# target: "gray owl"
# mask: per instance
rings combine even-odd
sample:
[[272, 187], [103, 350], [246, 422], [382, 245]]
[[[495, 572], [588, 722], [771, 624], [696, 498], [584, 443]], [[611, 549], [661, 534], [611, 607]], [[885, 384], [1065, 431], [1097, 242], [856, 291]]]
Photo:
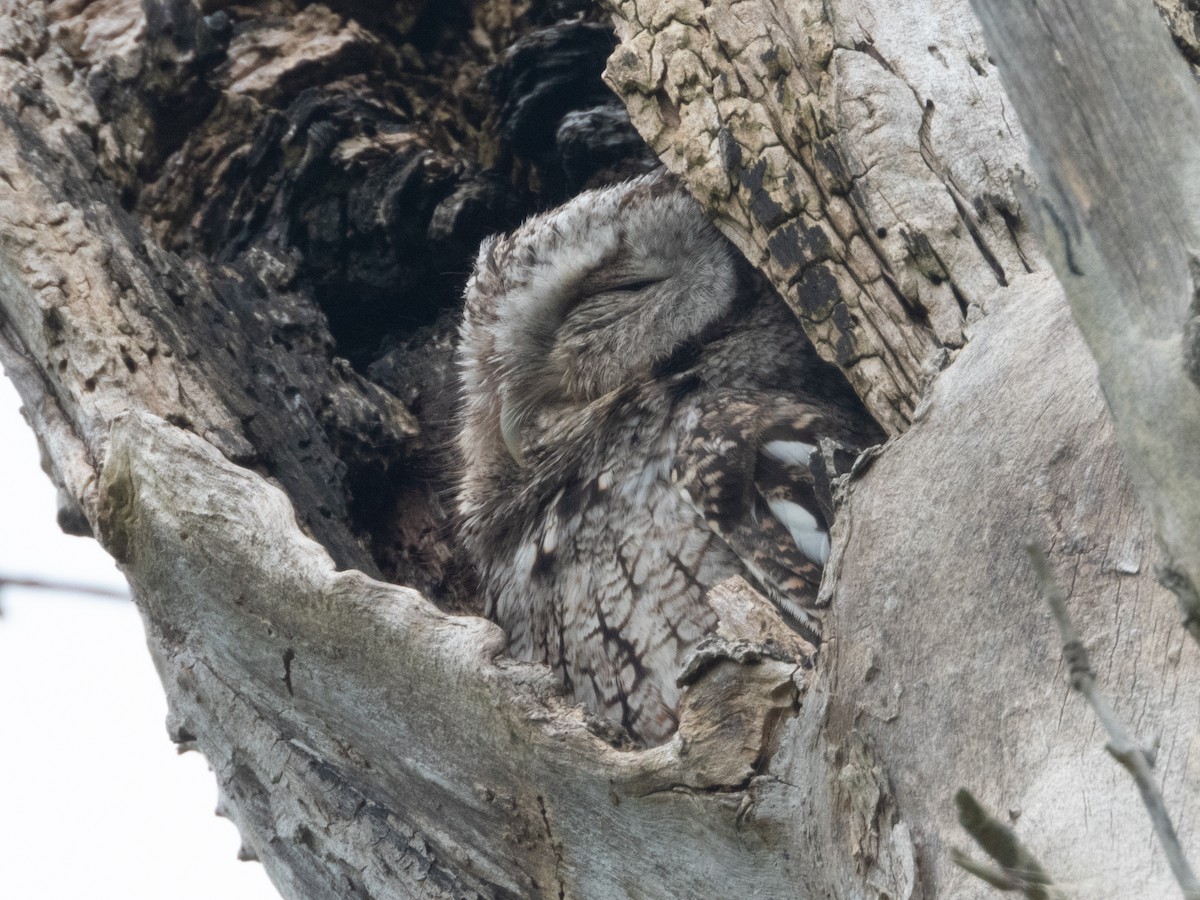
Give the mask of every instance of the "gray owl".
[[859, 447], [877, 434], [839, 374], [819, 362], [793, 315], [772, 292], [760, 290], [694, 201], [667, 176], [657, 173], [612, 188], [591, 191], [482, 245], [467, 291], [458, 351], [464, 402], [459, 444], [463, 466], [458, 502], [464, 544], [480, 576], [488, 612], [508, 634], [510, 655], [551, 665], [574, 700], [621, 724], [641, 742], [659, 743], [673, 733], [679, 690], [675, 682], [686, 654], [717, 624], [705, 592], [732, 575], [743, 575], [772, 599], [792, 624], [815, 641], [818, 621], [809, 613], [829, 550], [828, 517], [809, 461], [821, 436]]

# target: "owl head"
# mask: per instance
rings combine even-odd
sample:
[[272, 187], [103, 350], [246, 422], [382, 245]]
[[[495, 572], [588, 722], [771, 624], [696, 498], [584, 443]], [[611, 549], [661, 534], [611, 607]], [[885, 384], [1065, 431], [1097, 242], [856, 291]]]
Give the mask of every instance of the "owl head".
[[634, 381], [644, 380], [681, 345], [724, 316], [735, 299], [737, 278], [732, 248], [700, 212], [695, 201], [668, 176], [659, 172], [614, 187], [582, 193], [563, 207], [530, 219], [510, 234], [485, 240], [466, 288], [466, 305], [458, 352], [467, 416], [461, 436], [462, 449], [470, 456], [493, 450], [510, 464], [522, 465], [525, 445], [539, 413], [552, 407], [583, 406]]

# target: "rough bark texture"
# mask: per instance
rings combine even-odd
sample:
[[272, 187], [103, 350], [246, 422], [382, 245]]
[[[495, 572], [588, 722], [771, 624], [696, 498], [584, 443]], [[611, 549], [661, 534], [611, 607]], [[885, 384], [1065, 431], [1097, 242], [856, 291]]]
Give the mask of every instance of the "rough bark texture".
[[610, 59], [606, 78], [628, 101], [632, 119], [671, 170], [681, 173], [742, 251], [778, 285], [824, 356], [842, 366], [879, 421], [895, 434], [907, 424], [925, 386], [962, 343], [972, 307], [985, 308], [1015, 277], [1029, 270], [1030, 237], [1019, 229], [1014, 181], [1025, 155], [1018, 123], [1005, 119], [1003, 93], [967, 8], [953, 2], [914, 8], [882, 4], [633, 2], [613, 4], [621, 45]]
[[[1160, 734], [1159, 771], [1185, 841], [1194, 840], [1199, 652], [1183, 639], [1173, 598], [1152, 580], [1153, 533], [1125, 475], [1089, 355], [1030, 233], [1018, 194], [1027, 145], [965, 0], [901, 7], [881, 2], [613, 3], [616, 38], [597, 11], [568, 3], [459, 5], [76, 1], [2, 4], [0, 12], [0, 239], [0, 361], [17, 384], [64, 499], [63, 522], [95, 533], [127, 571], [170, 702], [173, 738], [208, 755], [244, 841], [286, 897], [984, 897], [988, 890], [950, 865], [945, 849], [959, 840], [951, 796], [960, 785], [1011, 817], [1047, 868], [1088, 896], [1169, 896], [1168, 876], [1128, 785], [1059, 672], [1057, 643], [1020, 545], [1031, 536], [1049, 549], [1120, 710], [1143, 734]], [[444, 450], [453, 405], [446, 367], [459, 288], [478, 238], [593, 183], [645, 168], [652, 160], [598, 75], [606, 73], [651, 149], [688, 182], [724, 229], [792, 304], [822, 353], [842, 367], [894, 439], [847, 484], [826, 584], [832, 637], [811, 670], [755, 646], [779, 625], [745, 584], [722, 587], [723, 630], [690, 667], [679, 736], [663, 747], [640, 751], [559, 699], [548, 670], [504, 659], [499, 630], [470, 615], [474, 595], [449, 541]], [[1177, 46], [1186, 45], [1186, 7], [1173, 6]]]

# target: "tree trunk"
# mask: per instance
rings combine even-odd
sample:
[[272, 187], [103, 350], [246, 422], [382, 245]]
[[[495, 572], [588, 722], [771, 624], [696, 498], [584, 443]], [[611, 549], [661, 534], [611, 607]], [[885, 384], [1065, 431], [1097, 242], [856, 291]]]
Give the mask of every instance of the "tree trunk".
[[[578, 2], [459, 4], [60, 0], [0, 5], [0, 283], [0, 362], [17, 385], [62, 497], [63, 527], [94, 533], [128, 575], [169, 700], [171, 737], [209, 757], [229, 815], [285, 897], [984, 897], [991, 889], [950, 864], [948, 848], [967, 842], [954, 820], [953, 793], [962, 786], [1008, 817], [1048, 869], [1087, 896], [1169, 896], [1173, 889], [1136, 797], [1063, 677], [1057, 641], [1022, 546], [1030, 539], [1047, 548], [1117, 709], [1144, 735], [1159, 737], [1158, 773], [1185, 841], [1194, 840], [1192, 748], [1200, 663], [1171, 595], [1154, 581], [1154, 530], [1127, 477], [1090, 356], [1030, 227], [1026, 137], [966, 0], [937, 0], [918, 9], [871, 0], [613, 3], [605, 15]], [[677, 737], [660, 748], [632, 749], [562, 698], [548, 669], [506, 659], [501, 631], [483, 619], [451, 536], [446, 455], [454, 408], [450, 356], [457, 301], [477, 240], [589, 185], [646, 169], [656, 156], [681, 176], [747, 258], [766, 274], [893, 438], [845, 483], [825, 584], [827, 641], [813, 669], [735, 652], [689, 677]], [[723, 585], [721, 636], [733, 645], [753, 634], [754, 592]], [[1167, 10], [1184, 54], [1195, 45], [1195, 13], [1176, 4]]]

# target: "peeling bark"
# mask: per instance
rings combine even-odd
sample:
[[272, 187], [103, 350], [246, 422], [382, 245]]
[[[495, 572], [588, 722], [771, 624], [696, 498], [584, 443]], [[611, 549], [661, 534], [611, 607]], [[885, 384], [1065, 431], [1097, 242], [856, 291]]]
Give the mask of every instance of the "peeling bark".
[[[572, 2], [470, 5], [63, 0], [2, 5], [0, 13], [0, 253], [0, 362], [17, 385], [63, 496], [62, 520], [93, 532], [128, 574], [169, 699], [172, 738], [207, 755], [246, 846], [286, 897], [987, 897], [987, 888], [950, 864], [947, 849], [960, 841], [952, 797], [960, 786], [1015, 820], [1023, 842], [1088, 896], [1167, 896], [1172, 892], [1136, 800], [1057, 672], [1057, 644], [1021, 547], [1032, 536], [1069, 580], [1076, 617], [1124, 718], [1160, 735], [1159, 774], [1185, 841], [1193, 840], [1198, 649], [1185, 641], [1171, 595], [1153, 580], [1153, 531], [1127, 477], [1090, 358], [1036, 241], [1017, 190], [1026, 170], [1026, 139], [965, 0], [902, 8], [871, 2], [612, 2], [615, 37], [597, 11]], [[653, 165], [638, 132], [789, 302], [824, 356], [840, 366], [893, 439], [845, 481], [825, 585], [830, 639], [816, 658], [744, 582], [720, 587], [721, 629], [689, 662], [679, 734], [649, 751], [562, 700], [548, 669], [505, 659], [500, 631], [476, 616], [472, 584], [451, 543], [445, 451], [454, 408], [448, 365], [458, 296], [477, 239], [579, 190]], [[1182, 48], [1196, 13], [1163, 4]]]

